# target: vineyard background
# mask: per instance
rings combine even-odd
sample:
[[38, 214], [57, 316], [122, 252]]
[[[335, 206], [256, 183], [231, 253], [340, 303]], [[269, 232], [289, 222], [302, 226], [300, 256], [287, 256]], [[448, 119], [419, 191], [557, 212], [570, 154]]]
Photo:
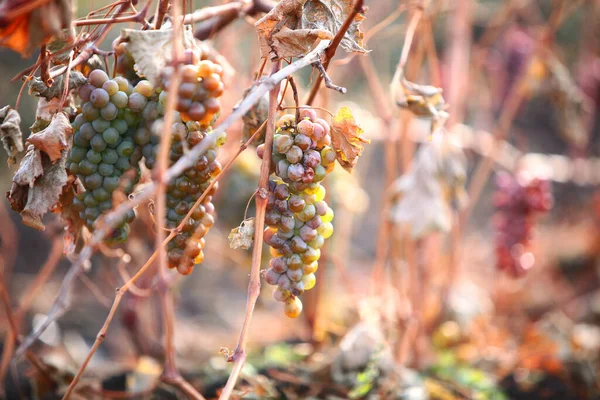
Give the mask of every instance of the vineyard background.
[[[429, 123], [392, 104], [388, 88], [405, 44], [406, 34], [421, 1], [366, 1], [369, 8], [363, 25], [369, 56], [337, 54], [330, 68], [331, 80], [349, 90], [345, 95], [323, 88], [315, 102], [333, 111], [348, 104], [371, 141], [351, 175], [337, 165], [326, 185], [336, 217], [315, 290], [307, 293], [303, 317], [292, 320], [284, 317], [265, 283], [250, 327], [249, 357], [236, 393], [244, 398], [331, 398], [472, 398], [511, 398], [600, 399], [600, 291], [600, 191], [600, 83], [600, 3], [596, 1], [430, 1], [417, 28], [406, 70], [410, 81], [442, 87], [450, 116], [445, 132], [464, 146], [468, 189], [484, 153], [495, 152], [494, 171], [513, 169], [518, 160], [525, 171], [553, 181], [554, 209], [537, 219], [532, 247], [536, 266], [516, 280], [496, 269], [493, 193], [494, 172], [486, 180], [462, 226], [416, 238], [391, 222], [399, 200], [393, 196], [394, 181], [409, 170], [416, 150], [430, 143]], [[206, 238], [205, 262], [175, 284], [177, 353], [182, 374], [208, 398], [215, 398], [227, 379], [229, 366], [218, 349], [235, 346], [244, 315], [252, 252], [230, 249], [228, 235], [244, 218], [244, 211], [258, 181], [260, 162], [253, 147], [244, 152], [221, 181], [216, 198], [217, 222]], [[155, 298], [129, 294], [83, 377], [90, 397], [102, 391], [154, 391], [156, 398], [177, 398], [172, 388], [151, 386], [161, 370], [160, 321]], [[24, 297], [46, 262], [58, 264], [46, 284], [36, 290], [20, 332], [27, 335], [48, 311], [71, 262], [57, 255], [63, 250], [59, 216], [46, 215], [46, 233], [24, 226], [4, 198], [0, 210], [0, 233], [4, 280], [13, 304]], [[113, 301], [115, 287], [125, 282], [115, 267], [118, 259], [96, 253], [88, 272], [76, 282], [71, 309], [46, 331], [32, 349], [63, 374], [74, 373], [85, 358]], [[255, 30], [249, 18], [236, 20], [214, 35], [210, 43], [230, 64], [220, 121], [229, 114], [261, 65]], [[21, 83], [8, 80], [36, 61], [0, 48], [0, 105], [14, 105]], [[150, 218], [144, 205], [126, 248], [134, 261], [125, 268], [131, 276], [153, 252], [153, 238], [147, 234]], [[7, 399], [19, 398], [19, 388], [36, 381], [27, 362], [19, 362], [8, 374], [4, 387]], [[410, 299], [419, 284], [426, 329], [409, 343], [402, 339], [411, 328]], [[508, 129], [497, 128], [516, 83], [523, 85], [523, 99]], [[243, 128], [240, 120], [227, 131], [228, 142], [218, 157], [225, 162], [238, 150]], [[23, 133], [34, 123], [35, 97], [24, 95], [19, 104]], [[305, 69], [296, 76], [302, 99], [309, 91], [318, 73]], [[13, 173], [0, 153], [0, 186], [8, 191]], [[77, 1], [79, 18], [109, 2]], [[388, 362], [410, 368], [390, 385]], [[414, 281], [410, 265], [426, 258], [426, 274]], [[373, 273], [384, 267], [382, 292], [373, 296]], [[122, 28], [135, 24], [118, 24], [100, 47], [107, 50]], [[187, 12], [219, 2], [186, 0]], [[5, 315], [0, 312], [0, 338], [9, 334]], [[491, 143], [499, 131], [503, 143], [497, 154]], [[545, 387], [552, 398], [533, 393], [538, 385]], [[151, 283], [149, 276], [138, 283], [142, 293]], [[459, 221], [463, 208], [452, 211], [453, 222]], [[565, 65], [568, 76], [551, 68]], [[451, 375], [451, 369], [463, 371], [463, 376]], [[414, 222], [424, 212], [415, 208]], [[285, 104], [294, 105], [289, 92]]]

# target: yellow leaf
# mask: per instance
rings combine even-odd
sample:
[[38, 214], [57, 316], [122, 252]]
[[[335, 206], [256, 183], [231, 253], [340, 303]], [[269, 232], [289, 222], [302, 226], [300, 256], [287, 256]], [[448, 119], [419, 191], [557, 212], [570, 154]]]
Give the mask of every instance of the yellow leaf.
[[333, 120], [332, 131], [332, 144], [336, 152], [336, 158], [339, 164], [350, 173], [364, 150], [364, 144], [370, 143], [370, 140], [361, 136], [364, 132], [357, 124], [354, 119], [352, 112], [348, 107], [341, 107], [338, 111]]

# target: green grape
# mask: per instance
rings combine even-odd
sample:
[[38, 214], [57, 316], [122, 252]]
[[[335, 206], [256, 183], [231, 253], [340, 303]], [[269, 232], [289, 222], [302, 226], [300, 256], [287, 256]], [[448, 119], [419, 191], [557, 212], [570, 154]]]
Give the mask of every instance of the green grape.
[[111, 123], [103, 118], [100, 117], [92, 121], [92, 125], [95, 131], [99, 133], [101, 133], [105, 130], [109, 128]]
[[[102, 132], [102, 138], [106, 144], [114, 144], [118, 142], [120, 138], [120, 134], [119, 133], [115, 128], [111, 127], [108, 128]], [[92, 142], [92, 146], [94, 145]]]

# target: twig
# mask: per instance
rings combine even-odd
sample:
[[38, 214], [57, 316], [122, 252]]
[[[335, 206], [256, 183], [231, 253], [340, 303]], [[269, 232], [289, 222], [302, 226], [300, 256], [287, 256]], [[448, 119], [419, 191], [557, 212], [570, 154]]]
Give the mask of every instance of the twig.
[[218, 17], [229, 14], [233, 14], [235, 20], [244, 6], [243, 2], [232, 2], [216, 6], [202, 8], [184, 16], [183, 23], [186, 24], [192, 24], [200, 22], [211, 18]]
[[112, 306], [109, 298], [103, 294], [99, 287], [87, 276], [87, 275], [83, 274], [78, 277], [90, 291], [94, 297], [98, 300], [98, 302], [108, 309]]
[[43, 83], [48, 87], [52, 86], [53, 80], [50, 76], [48, 57], [49, 53], [46, 47], [46, 44], [41, 46], [40, 53], [40, 64], [41, 72], [40, 77]]
[[397, 102], [398, 98], [398, 89], [401, 85], [401, 82], [404, 77], [404, 70], [412, 45], [414, 35], [425, 10], [428, 0], [422, 0], [412, 15], [406, 32], [400, 58], [393, 77], [390, 84], [391, 101]]
[[275, 6], [275, 2], [268, 0], [255, 0], [249, 2], [249, 6], [244, 6], [245, 1], [233, 2], [228, 3], [218, 6], [210, 7], [206, 7], [191, 14], [185, 16], [185, 23], [201, 22], [195, 31], [194, 36], [200, 40], [204, 40], [208, 39], [215, 34], [243, 15], [253, 16], [259, 13], [267, 13]]
[[[268, 200], [268, 180], [270, 173], [273, 136], [275, 129], [275, 122], [277, 110], [277, 104], [280, 85], [275, 85], [271, 90], [269, 96], [269, 107], [265, 138], [265, 149], [261, 166], [258, 188], [255, 202], [256, 206], [255, 234], [252, 261], [245, 317], [235, 351], [228, 359], [234, 363], [231, 373], [219, 399], [226, 400], [230, 397], [246, 359], [246, 346], [249, 328], [256, 302], [260, 293], [260, 270], [262, 258], [264, 222], [266, 208]], [[272, 76], [278, 72], [280, 65], [280, 60], [273, 65]]]
[[[293, 98], [295, 103], [296, 108], [295, 115], [295, 119], [296, 121], [300, 121], [300, 109], [299, 100], [298, 89], [294, 79], [291, 75], [288, 79], [288, 81], [292, 89]], [[278, 108], [281, 108], [281, 104], [280, 104]], [[283, 97], [282, 100], [283, 102]]]
[[[72, 68], [84, 63], [89, 60], [90, 57], [98, 52], [96, 45], [100, 42], [112, 27], [120, 14], [121, 14], [130, 6], [130, 2], [124, 2], [115, 13], [115, 17], [107, 18], [105, 22], [101, 22], [105, 24], [97, 35], [96, 39], [83, 50], [80, 53], [69, 65]], [[152, 0], [148, 0], [144, 7], [135, 15], [130, 18], [137, 17], [138, 22], [141, 22], [145, 24], [145, 17]], [[51, 78], [55, 78], [67, 71], [67, 67], [63, 67], [52, 71], [50, 74]], [[123, 17], [127, 19], [131, 17]]]
[[[98, 225], [87, 244], [81, 251], [79, 257], [74, 262], [64, 278], [58, 295], [51, 307], [45, 320], [36, 331], [32, 332], [23, 342], [16, 353], [17, 357], [21, 357], [25, 351], [47, 328], [51, 322], [61, 317], [70, 306], [72, 289], [75, 279], [83, 270], [83, 265], [91, 256], [98, 245], [122, 220], [125, 214], [136, 206], [146, 201], [157, 192], [157, 183], [153, 182], [130, 201], [124, 202], [98, 220]], [[327, 39], [319, 43], [310, 53], [262, 81], [258, 86], [254, 87], [234, 111], [212, 132], [168, 169], [163, 177], [163, 182], [168, 182], [193, 166], [198, 158], [215, 145], [219, 137], [236, 121], [248, 112], [261, 97], [284, 79], [299, 70], [310, 65], [319, 58], [330, 43]], [[132, 278], [133, 282], [148, 268], [147, 264]], [[120, 302], [118, 289], [115, 303]], [[164, 240], [170, 240], [174, 237], [173, 233]], [[122, 288], [130, 286], [125, 284]], [[153, 255], [152, 260], [157, 256]]]
[[[169, 86], [165, 108], [164, 125], [167, 129], [162, 135], [159, 146], [156, 174], [153, 180], [158, 181], [156, 199], [156, 245], [158, 252], [159, 271], [158, 276], [158, 291], [161, 306], [163, 327], [165, 356], [164, 367], [161, 380], [180, 389], [190, 398], [204, 400], [204, 398], [194, 387], [184, 380], [180, 374], [176, 364], [176, 354], [174, 338], [175, 315], [173, 293], [170, 287], [170, 280], [168, 276], [168, 268], [166, 248], [163, 243], [165, 239], [165, 223], [167, 214], [166, 199], [166, 190], [167, 182], [164, 178], [168, 168], [170, 147], [172, 134], [171, 130], [174, 120], [177, 97], [177, 90], [182, 79], [180, 65], [176, 64], [174, 74]], [[172, 5], [172, 15], [174, 23], [174, 29], [173, 60], [181, 60], [183, 51], [182, 36], [181, 4], [176, 0]], [[156, 27], [160, 27], [158, 19]]]
[[[346, 32], [349, 28], [357, 14], [362, 11], [364, 2], [363, 0], [357, 0], [354, 4], [352, 12], [348, 14], [348, 16], [332, 41], [330, 46], [325, 53], [325, 58], [322, 64], [323, 69], [326, 71], [332, 58], [335, 54], [338, 47]], [[319, 90], [320, 85], [325, 75], [321, 74], [317, 78], [309, 94], [303, 104], [311, 105], [315, 98]]]
[[345, 94], [347, 91], [347, 89], [343, 87], [335, 85], [332, 81], [330, 77], [328, 75], [321, 61], [318, 61], [312, 64], [312, 65], [318, 69], [320, 73], [321, 78], [325, 81], [325, 85], [326, 87], [337, 91], [341, 93], [341, 94]]
[[157, 5], [156, 16], [154, 28], [159, 30], [161, 26], [164, 19], [164, 17], [168, 10], [169, 6], [169, 0], [159, 0], [158, 4]]

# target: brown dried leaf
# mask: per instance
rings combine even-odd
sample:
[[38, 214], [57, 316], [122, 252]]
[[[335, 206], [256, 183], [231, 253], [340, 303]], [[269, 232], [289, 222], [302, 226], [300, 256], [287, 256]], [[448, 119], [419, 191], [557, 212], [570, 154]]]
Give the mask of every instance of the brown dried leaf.
[[41, 220], [42, 217], [56, 206], [63, 191], [63, 187], [67, 184], [68, 176], [65, 166], [67, 153], [65, 152], [63, 157], [59, 162], [52, 164], [48, 163], [44, 163], [44, 175], [36, 181], [33, 187], [29, 189], [27, 203], [21, 214], [24, 224], [39, 230], [44, 230], [45, 227]]
[[49, 125], [44, 129], [37, 133], [33, 133], [26, 141], [31, 144], [48, 155], [53, 164], [55, 162], [62, 157], [62, 152], [68, 145], [68, 139], [73, 133], [73, 129], [70, 124], [69, 120], [65, 113], [61, 112], [54, 115]]
[[348, 172], [352, 172], [352, 170], [364, 150], [364, 144], [370, 143], [370, 140], [362, 137], [363, 131], [356, 123], [351, 111], [348, 107], [341, 107], [338, 111], [334, 118], [331, 131], [333, 148], [335, 149], [338, 163]]
[[240, 226], [232, 229], [228, 237], [230, 241], [230, 248], [234, 249], [241, 248], [247, 250], [252, 246], [254, 238], [255, 228], [255, 217], [246, 219], [241, 222]]
[[[51, 87], [49, 87], [38, 77], [34, 77], [29, 83], [29, 94], [41, 97], [43, 97], [48, 100], [61, 97], [64, 87], [64, 81], [65, 73], [56, 77]], [[69, 76], [69, 92], [87, 83], [87, 79], [80, 71], [72, 70]]]
[[84, 220], [81, 219], [79, 212], [73, 209], [73, 202], [76, 195], [85, 191], [85, 189], [79, 178], [73, 176], [69, 176], [61, 194], [57, 205], [54, 211], [59, 212], [61, 216], [67, 224], [64, 235], [64, 253], [67, 255], [74, 253], [79, 236], [84, 225]]
[[32, 135], [28, 141], [27, 153], [21, 162], [19, 169], [13, 177], [13, 184], [7, 196], [12, 208], [21, 214], [24, 224], [39, 230], [45, 229], [41, 218], [49, 211], [55, 209], [64, 193], [63, 189], [68, 190], [73, 187], [77, 188], [77, 182], [70, 181], [66, 169], [66, 159], [71, 147], [70, 135], [72, 134], [72, 129], [65, 114], [61, 112], [54, 115], [51, 124], [44, 130]]
[[460, 147], [453, 144], [443, 135], [447, 134], [442, 131], [436, 131], [433, 135], [431, 142], [422, 145], [416, 155], [410, 170], [395, 181], [392, 189], [393, 201], [391, 213], [391, 221], [398, 225], [405, 224], [410, 225], [411, 235], [415, 238], [421, 238], [433, 232], [449, 232], [452, 222], [452, 210], [461, 208], [465, 202], [464, 184], [466, 177], [466, 161]]
[[[304, 6], [301, 21], [301, 27], [304, 29], [322, 29], [327, 31], [334, 35], [339, 31], [347, 17], [353, 11], [355, 0], [310, 0]], [[357, 13], [341, 41], [340, 46], [349, 52], [366, 53], [367, 51], [364, 47], [364, 35], [359, 26], [365, 18], [363, 14]]]
[[[140, 76], [145, 77], [155, 85], [160, 84], [160, 76], [163, 69], [170, 63], [172, 55], [173, 29], [149, 30], [143, 30], [123, 29], [121, 32], [121, 38], [128, 43], [127, 48], [135, 62], [135, 68]], [[183, 47], [186, 49], [194, 48], [196, 45], [191, 26], [185, 26], [183, 34]]]
[[[331, 40], [342, 26], [347, 16], [352, 12], [354, 5], [354, 0], [282, 0], [271, 11], [254, 24], [258, 33], [262, 57], [268, 57], [272, 59], [280, 59], [288, 57], [302, 57], [311, 50], [318, 39], [324, 39]], [[358, 13], [339, 45], [348, 51], [364, 53], [367, 51], [363, 47], [363, 34], [359, 28], [360, 22], [364, 19], [364, 15]]]
[[20, 129], [20, 123], [21, 121], [19, 113], [15, 110], [11, 110], [10, 106], [4, 106], [0, 111], [0, 139], [9, 157], [8, 160], [8, 165], [12, 167], [16, 162], [16, 157], [17, 153], [22, 152], [24, 148], [23, 149], [22, 133]]
[[54, 35], [65, 29], [70, 27], [73, 12], [71, 0], [50, 0], [43, 4], [30, 10], [26, 9], [30, 0], [5, 0], [0, 5], [0, 46], [7, 47], [18, 52], [24, 57], [29, 57], [32, 51], [49, 40]]
[[32, 187], [36, 179], [43, 174], [42, 160], [40, 152], [32, 145], [29, 145], [27, 149], [27, 153], [21, 161], [19, 168], [13, 178], [13, 182], [21, 186], [25, 186]]

